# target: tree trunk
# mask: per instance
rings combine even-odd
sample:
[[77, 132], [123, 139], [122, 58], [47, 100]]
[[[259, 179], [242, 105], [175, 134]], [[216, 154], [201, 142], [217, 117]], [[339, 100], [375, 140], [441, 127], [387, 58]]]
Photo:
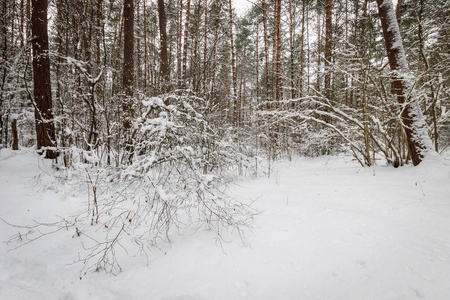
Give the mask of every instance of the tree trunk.
[[259, 104], [261, 99], [260, 97], [260, 93], [259, 74], [259, 24], [260, 23], [256, 22], [256, 30], [255, 28], [256, 34], [256, 57], [256, 94], [257, 104]]
[[239, 111], [237, 95], [237, 80], [236, 61], [236, 57], [234, 44], [233, 25], [233, 19], [232, 0], [229, 0], [229, 19], [230, 41], [231, 50], [232, 78], [232, 100], [234, 104], [233, 107], [234, 107], [233, 118], [233, 123], [236, 127], [238, 124], [238, 116], [240, 112]]
[[409, 71], [405, 53], [392, 1], [386, 0], [377, 0], [379, 14], [383, 30], [389, 63], [392, 73], [391, 78], [392, 92], [397, 95], [397, 99], [400, 104], [404, 105], [401, 116], [413, 164], [416, 166], [422, 161], [424, 154], [424, 150], [429, 150], [427, 144], [429, 137], [427, 137], [424, 119], [421, 111], [416, 99], [410, 96], [407, 100], [406, 95], [411, 87], [408, 83], [405, 77]]
[[188, 50], [189, 32], [190, 11], [191, 0], [187, 0], [186, 15], [185, 27], [184, 34], [183, 56], [182, 77], [182, 87], [185, 88], [187, 87], [187, 54]]
[[124, 49], [123, 60], [124, 58], [123, 67], [123, 81], [122, 85], [125, 96], [123, 99], [122, 105], [124, 116], [123, 122], [123, 126], [125, 130], [129, 130], [131, 127], [131, 120], [133, 113], [132, 100], [133, 92], [134, 70], [134, 11], [133, 0], [124, 0]]
[[[37, 146], [37, 150], [48, 147], [56, 147], [55, 130], [53, 119], [53, 112], [51, 92], [50, 67], [50, 60], [48, 54], [47, 10], [47, 1], [43, 0], [32, 0], [32, 14], [31, 18], [32, 26], [32, 35], [35, 37], [32, 41], [33, 55], [33, 74], [34, 84], [35, 118], [36, 126]], [[57, 158], [57, 152], [53, 149], [46, 149], [44, 158], [53, 159]]]
[[137, 61], [135, 86], [138, 90], [140, 89], [142, 80], [140, 79], [142, 78], [141, 71], [141, 34], [140, 13], [140, 1], [137, 1], [136, 8], [137, 15], [136, 26], [136, 53]]
[[203, 12], [201, 5], [200, 0], [196, 3], [195, 10], [195, 17], [196, 15], [195, 24], [195, 35], [194, 40], [193, 57], [191, 60], [192, 65], [191, 70], [191, 77], [193, 92], [198, 93], [198, 89], [199, 85], [198, 80], [199, 74], [198, 76], [199, 70], [199, 39], [200, 25], [202, 10]]
[[17, 119], [13, 119], [11, 123], [12, 137], [13, 141], [12, 142], [12, 150], [19, 150], [18, 141], [17, 121]]
[[397, 3], [396, 16], [399, 27], [401, 24], [401, 20], [402, 4], [402, 0], [398, 0]]
[[182, 26], [183, 28], [182, 23], [183, 16], [182, 18], [183, 12], [183, 0], [180, 0], [179, 3], [179, 10], [178, 8], [179, 13], [178, 30], [177, 51], [177, 82], [178, 88], [181, 88], [182, 70], [182, 32], [183, 34]]
[[294, 42], [295, 22], [294, 18], [295, 14], [295, 5], [292, 5], [292, 0], [289, 0], [288, 5], [289, 3], [289, 36], [290, 58], [290, 67], [289, 65], [290, 70], [291, 90], [291, 99], [294, 99], [296, 96], [296, 82], [295, 78], [294, 61]]
[[321, 21], [320, 23], [321, 18], [321, 14], [320, 9], [317, 14], [317, 66], [316, 85], [316, 89], [319, 93], [320, 91], [320, 82], [321, 76], [320, 72], [321, 58], [322, 53], [321, 44], [322, 43], [321, 38], [322, 34], [321, 27]]
[[305, 27], [305, 14], [306, 8], [305, 10], [306, 5], [304, 0], [302, 2], [302, 20], [301, 31], [300, 60], [300, 71], [298, 80], [299, 80], [298, 88], [299, 90], [299, 95], [301, 99], [303, 97], [304, 67], [305, 53], [304, 55]]
[[332, 0], [326, 0], [326, 11], [325, 32], [326, 30], [325, 37], [325, 54], [324, 52], [325, 58], [325, 94], [328, 99], [330, 99], [332, 95], [331, 86], [331, 70], [332, 48], [332, 4], [333, 6]]
[[24, 45], [24, 0], [20, 0], [19, 10], [20, 14], [20, 20], [19, 27], [20, 35], [19, 33], [20, 41], [20, 47], [21, 49]]
[[276, 70], [277, 62], [277, 34], [278, 32], [277, 27], [278, 29], [277, 20], [278, 22], [277, 13], [278, 9], [277, 8], [278, 4], [278, 0], [274, 0], [273, 22], [273, 26], [272, 47], [272, 56], [271, 87], [271, 97], [274, 98], [276, 97], [277, 85], [277, 68]]
[[269, 60], [268, 55], [269, 53], [267, 35], [267, 12], [266, 1], [262, 0], [263, 23], [264, 52], [265, 54], [264, 58], [265, 60], [265, 95], [266, 101], [269, 97], [270, 93], [269, 72]]
[[143, 88], [146, 93], [147, 89], [147, 81], [148, 75], [147, 58], [148, 60], [147, 53], [147, 24], [146, 5], [146, 0], [143, 0], [143, 14], [144, 40], [144, 75]]
[[282, 85], [282, 74], [281, 53], [281, 0], [277, 0], [277, 7], [276, 18], [277, 18], [276, 25], [277, 23], [276, 32], [276, 86], [276, 100], [279, 101], [281, 100], [283, 96]]
[[[0, 39], [2, 43], [0, 51], [1, 51], [1, 56], [4, 62], [8, 59], [7, 51], [8, 47], [7, 36], [7, 8], [6, 1], [3, 1], [1, 9], [2, 16], [0, 20], [0, 29], [1, 37]], [[5, 86], [7, 73], [8, 69], [5, 63], [1, 65], [0, 66], [1, 77], [0, 86], [0, 147], [3, 142], [6, 145], [4, 142], [5, 130], [3, 124], [3, 104], [4, 98], [3, 91]]]
[[166, 91], [166, 86], [169, 81], [169, 66], [168, 62], [167, 43], [167, 37], [166, 28], [167, 20], [164, 5], [164, 0], [158, 0], [158, 9], [159, 21], [160, 37], [161, 47], [160, 56], [161, 60], [160, 71], [161, 78], [163, 89], [163, 91]]
[[204, 0], [205, 17], [204, 18], [204, 43], [203, 62], [203, 89], [205, 94], [206, 94], [208, 90], [207, 83], [207, 73], [208, 75], [207, 68], [207, 52], [208, 40], [207, 36], [208, 32], [208, 0]]
[[[423, 79], [430, 88], [432, 103], [429, 109], [430, 111], [433, 124], [433, 130], [434, 148], [437, 153], [439, 150], [439, 143], [438, 145], [439, 136], [436, 112], [436, 95], [434, 85], [431, 78], [430, 73], [430, 69], [428, 60], [425, 54], [425, 44], [423, 26], [423, 22], [424, 4], [425, 6], [424, 0], [420, 0], [419, 5], [420, 7], [417, 16], [418, 26], [419, 58], [419, 62], [422, 61], [422, 64], [419, 64], [420, 71], [426, 74]], [[399, 7], [397, 7], [397, 20], [399, 17], [398, 11]], [[400, 1], [397, 3], [401, 3], [401, 0]]]

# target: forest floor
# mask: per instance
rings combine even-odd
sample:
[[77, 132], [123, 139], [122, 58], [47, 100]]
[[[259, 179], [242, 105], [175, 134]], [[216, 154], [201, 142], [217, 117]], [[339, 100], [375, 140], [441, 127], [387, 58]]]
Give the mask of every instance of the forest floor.
[[[252, 230], [247, 232], [244, 244], [237, 234], [229, 233], [227, 242], [218, 243], [212, 232], [200, 231], [173, 236], [171, 245], [164, 245], [150, 253], [148, 258], [137, 256], [122, 259], [123, 272], [113, 275], [103, 272], [87, 273], [80, 281], [79, 274], [82, 264], [74, 264], [82, 247], [73, 232], [58, 232], [12, 251], [13, 245], [4, 243], [19, 230], [0, 221], [0, 300], [47, 299], [81, 300], [92, 299], [135, 299], [188, 300], [275, 299], [279, 300], [322, 299], [449, 299], [450, 289], [450, 161], [426, 161], [417, 167], [408, 166], [396, 169], [384, 166], [364, 168], [347, 156], [312, 158], [297, 158], [289, 162], [280, 162], [274, 166], [271, 178], [243, 179], [230, 192], [243, 201], [254, 201], [254, 206], [262, 213], [255, 217]], [[13, 151], [4, 148], [0, 153], [0, 217], [10, 223], [26, 225], [35, 221], [52, 222], [75, 211], [86, 203], [87, 192], [56, 180], [50, 166], [29, 150]]]

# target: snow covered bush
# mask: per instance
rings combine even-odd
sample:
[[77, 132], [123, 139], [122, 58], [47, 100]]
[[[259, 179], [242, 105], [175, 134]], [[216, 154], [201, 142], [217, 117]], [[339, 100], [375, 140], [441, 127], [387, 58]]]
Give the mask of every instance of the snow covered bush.
[[[205, 106], [201, 99], [190, 96], [169, 96], [148, 98], [143, 101], [144, 113], [135, 120], [132, 133], [132, 147], [122, 154], [124, 163], [117, 166], [107, 165], [105, 158], [105, 149], [80, 150], [75, 148], [71, 149], [72, 168], [61, 170], [69, 177], [84, 181], [88, 189], [88, 198], [82, 210], [73, 217], [63, 217], [61, 222], [36, 225], [64, 229], [73, 230], [73, 236], [81, 239], [84, 248], [79, 251], [79, 260], [84, 264], [83, 271], [84, 275], [88, 270], [106, 270], [114, 273], [120, 271], [119, 259], [124, 254], [132, 255], [143, 254], [165, 242], [170, 242], [173, 236], [186, 230], [204, 229], [214, 231], [219, 242], [225, 239], [225, 231], [244, 239], [244, 230], [249, 227], [256, 212], [248, 203], [242, 203], [227, 195], [227, 185], [235, 178], [243, 164], [250, 168], [251, 159], [245, 159], [245, 154], [235, 152], [237, 148], [221, 140], [216, 132], [209, 125], [201, 113]], [[39, 236], [39, 231], [34, 231], [27, 240], [33, 240], [33, 235]]]
[[[279, 137], [284, 137], [284, 145], [290, 145], [291, 150], [303, 155], [312, 156], [325, 155], [323, 154], [351, 153], [362, 166], [369, 166], [373, 164], [375, 159], [383, 158], [389, 164], [396, 166], [406, 164], [408, 158], [404, 136], [399, 118], [402, 107], [393, 99], [386, 97], [380, 106], [368, 105], [372, 112], [369, 117], [364, 111], [364, 107], [354, 108], [338, 102], [332, 101], [319, 93], [318, 95], [288, 101], [275, 110], [262, 110], [258, 112], [262, 122], [269, 133], [274, 131], [278, 138], [272, 143], [280, 143]], [[275, 147], [281, 152], [284, 148], [279, 145]], [[292, 103], [296, 103], [295, 108], [292, 108]]]

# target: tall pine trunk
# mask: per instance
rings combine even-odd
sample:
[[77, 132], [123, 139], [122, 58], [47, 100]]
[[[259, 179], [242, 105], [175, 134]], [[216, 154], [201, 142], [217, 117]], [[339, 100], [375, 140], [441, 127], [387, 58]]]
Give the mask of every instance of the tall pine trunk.
[[263, 23], [263, 28], [264, 48], [265, 72], [265, 100], [269, 99], [270, 93], [269, 68], [269, 57], [268, 59], [269, 51], [268, 47], [267, 30], [267, 12], [266, 1], [262, 0]]
[[325, 87], [324, 85], [325, 90], [325, 94], [328, 99], [330, 99], [332, 95], [331, 88], [331, 70], [332, 48], [332, 4], [333, 6], [332, 0], [326, 0], [326, 9], [325, 13], [326, 17], [325, 26], [325, 54], [324, 52], [325, 58]]
[[133, 93], [134, 69], [134, 11], [133, 0], [124, 0], [124, 37], [123, 72], [122, 76], [123, 80], [122, 85], [123, 92], [125, 95], [122, 102], [122, 107], [124, 116], [123, 123], [123, 127], [127, 132], [131, 127], [131, 120], [133, 113], [132, 99]]
[[158, 0], [158, 12], [159, 18], [160, 40], [160, 44], [161, 49], [160, 54], [161, 61], [160, 66], [160, 72], [163, 89], [163, 91], [166, 91], [166, 87], [169, 81], [169, 66], [168, 62], [167, 43], [167, 35], [166, 28], [167, 20], [164, 5], [164, 0]]
[[189, 36], [189, 32], [190, 12], [191, 0], [187, 0], [186, 13], [186, 17], [184, 35], [183, 55], [182, 68], [182, 84], [183, 88], [187, 88], [187, 56], [188, 48]]
[[276, 100], [279, 101], [283, 98], [282, 75], [281, 52], [281, 5], [282, 1], [281, 0], [277, 0], [276, 11], [276, 46], [276, 90], [275, 92], [276, 96]]
[[397, 100], [403, 107], [401, 117], [406, 135], [409, 149], [412, 161], [415, 166], [421, 163], [424, 156], [424, 150], [428, 150], [429, 138], [426, 133], [425, 122], [420, 108], [417, 99], [408, 95], [412, 86], [405, 77], [409, 71], [405, 53], [393, 4], [391, 0], [377, 0], [380, 20], [382, 25], [390, 68], [392, 73], [391, 78], [392, 92], [397, 95]]
[[[32, 15], [31, 17], [33, 41], [32, 39], [33, 59], [34, 98], [35, 104], [35, 117], [37, 144], [37, 150], [48, 147], [56, 147], [55, 130], [53, 119], [53, 113], [51, 89], [50, 70], [50, 61], [48, 53], [47, 10], [47, 1], [43, 0], [32, 0]], [[46, 149], [44, 158], [53, 159], [57, 158], [57, 152], [53, 149]]]
[[240, 110], [239, 108], [237, 94], [237, 79], [236, 60], [236, 56], [234, 42], [233, 27], [233, 19], [232, 0], [229, 0], [229, 20], [230, 42], [231, 53], [232, 83], [232, 90], [233, 112], [233, 125], [238, 126]]

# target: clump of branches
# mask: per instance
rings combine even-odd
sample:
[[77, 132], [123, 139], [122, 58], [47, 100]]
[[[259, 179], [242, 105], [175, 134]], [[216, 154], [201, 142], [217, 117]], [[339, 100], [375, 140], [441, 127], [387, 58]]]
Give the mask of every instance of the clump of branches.
[[[218, 241], [224, 241], [229, 233], [236, 234], [243, 240], [253, 218], [257, 212], [251, 207], [251, 203], [244, 203], [228, 195], [226, 191], [229, 183], [233, 181], [238, 173], [238, 165], [246, 164], [246, 168], [250, 168], [251, 159], [242, 159], [245, 154], [235, 155], [236, 148], [225, 142], [209, 124], [202, 114], [208, 103], [198, 98], [191, 96], [166, 95], [161, 97], [148, 98], [143, 101], [144, 113], [136, 119], [133, 126], [131, 146], [127, 148], [122, 156], [129, 163], [116, 166], [105, 164], [104, 151], [72, 149], [72, 158], [79, 157], [78, 162], [64, 172], [71, 172], [84, 180], [88, 188], [89, 196], [82, 212], [70, 217], [65, 217], [59, 222], [48, 224], [35, 224], [34, 227], [53, 227], [55, 232], [62, 230], [73, 230], [73, 236], [81, 239], [84, 248], [80, 252], [78, 261], [83, 263], [82, 272], [104, 270], [115, 273], [121, 271], [120, 260], [123, 254], [134, 255], [139, 254], [146, 255], [154, 248], [171, 241], [174, 236], [186, 230], [201, 229], [213, 231]], [[25, 235], [22, 233], [15, 237], [16, 242], [24, 243], [24, 238], [30, 241], [40, 237], [42, 231], [34, 230], [30, 231], [31, 227], [25, 227]]]
[[[341, 152], [350, 152], [362, 166], [371, 166], [378, 159], [382, 158], [389, 164], [396, 167], [406, 164], [410, 159], [404, 128], [401, 118], [401, 114], [406, 105], [399, 104], [389, 93], [381, 81], [377, 83], [374, 79], [372, 82], [374, 91], [371, 97], [373, 101], [364, 101], [364, 105], [357, 107], [352, 107], [341, 101], [333, 100], [316, 91], [316, 95], [295, 99], [287, 100], [269, 104], [273, 109], [259, 109], [257, 114], [262, 125], [261, 128], [271, 137], [283, 136], [286, 141], [282, 144], [291, 145], [301, 154], [312, 155], [320, 155]], [[435, 132], [446, 129], [441, 124], [448, 122], [448, 115], [445, 111], [439, 115], [433, 115], [433, 119], [429, 118], [429, 125], [436, 124]], [[426, 106], [426, 97], [421, 97], [421, 105]], [[267, 107], [268, 103], [263, 103], [260, 107]], [[279, 138], [274, 141], [280, 143]], [[408, 91], [412, 93], [417, 91]]]

